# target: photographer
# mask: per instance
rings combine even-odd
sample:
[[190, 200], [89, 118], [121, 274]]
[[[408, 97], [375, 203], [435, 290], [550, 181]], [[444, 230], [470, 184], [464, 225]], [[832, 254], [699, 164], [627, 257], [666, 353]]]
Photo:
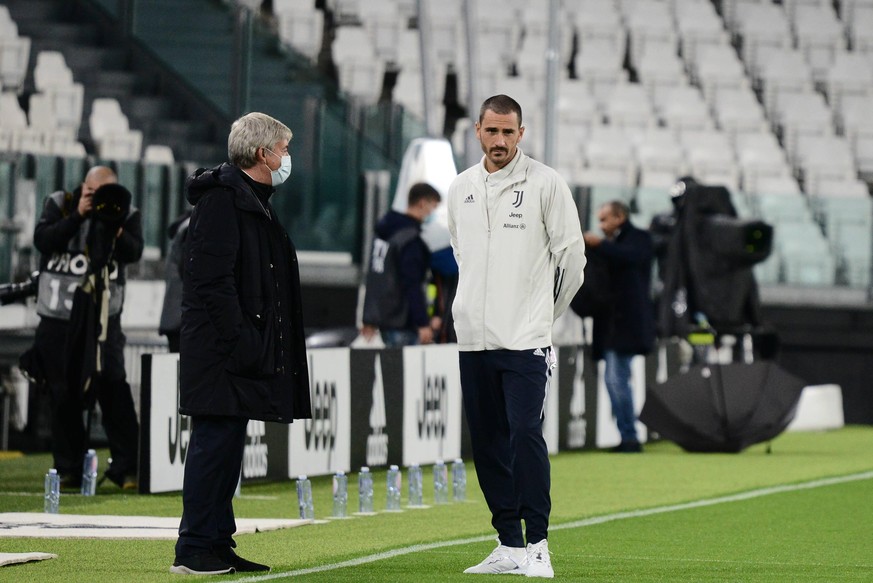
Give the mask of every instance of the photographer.
[[[126, 380], [123, 353], [125, 337], [121, 329], [121, 314], [124, 296], [125, 264], [140, 260], [144, 247], [140, 212], [129, 204], [130, 193], [118, 185], [115, 171], [102, 165], [89, 169], [80, 188], [72, 193], [57, 191], [47, 198], [34, 234], [34, 245], [41, 254], [37, 307], [40, 321], [35, 334], [34, 349], [45, 379], [51, 403], [52, 445], [54, 464], [61, 476], [62, 489], [80, 488], [83, 459], [88, 439], [82, 412], [99, 402], [102, 412], [102, 420], [109, 442], [112, 461], [104, 476], [124, 489], [136, 487], [138, 424], [130, 388]], [[111, 184], [103, 191], [109, 196], [95, 204], [95, 191]], [[97, 361], [86, 362], [89, 351]], [[108, 308], [105, 302], [104, 287], [108, 292]], [[88, 291], [96, 280], [96, 291]], [[117, 196], [127, 199], [116, 203]]]

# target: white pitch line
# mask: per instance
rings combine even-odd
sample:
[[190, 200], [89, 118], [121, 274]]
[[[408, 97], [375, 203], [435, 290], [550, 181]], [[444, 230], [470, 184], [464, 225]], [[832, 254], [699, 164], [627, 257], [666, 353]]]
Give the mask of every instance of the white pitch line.
[[[44, 493], [36, 492], [0, 492], [0, 496], [8, 496], [29, 497], [44, 497]], [[62, 494], [67, 494], [66, 492]]]
[[[819, 479], [800, 483], [766, 487], [735, 494], [700, 500], [691, 502], [611, 514], [550, 526], [550, 531], [580, 528], [621, 520], [644, 517], [671, 512], [700, 508], [777, 494], [817, 488], [863, 480], [873, 479], [873, 470], [844, 476]], [[253, 583], [328, 571], [362, 565], [409, 554], [447, 547], [470, 544], [494, 540], [494, 535], [462, 539], [409, 546], [346, 561], [291, 571], [231, 580], [238, 583]]]

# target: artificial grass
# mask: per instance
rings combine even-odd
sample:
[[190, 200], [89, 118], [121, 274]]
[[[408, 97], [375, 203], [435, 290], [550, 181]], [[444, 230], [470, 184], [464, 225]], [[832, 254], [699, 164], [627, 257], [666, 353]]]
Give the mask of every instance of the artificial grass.
[[[858, 552], [851, 540], [862, 541], [869, 556], [872, 480], [719, 505], [551, 532], [550, 543], [558, 578], [569, 581], [772, 581], [841, 580], [873, 580], [873, 561]], [[771, 455], [762, 444], [739, 454], [688, 454], [669, 443], [650, 444], [643, 455], [617, 455], [599, 452], [565, 453], [552, 458], [552, 526], [595, 516], [697, 500], [764, 487], [873, 470], [873, 427], [851, 427], [828, 433], [788, 433], [774, 440]], [[475, 537], [486, 541], [423, 551], [356, 567], [294, 577], [306, 581], [470, 581], [460, 571], [484, 557], [493, 547], [490, 517], [475, 480], [472, 464], [468, 464], [468, 502], [388, 514], [237, 537], [240, 555], [273, 565], [275, 573], [329, 564], [406, 546]], [[179, 580], [167, 572], [173, 556], [173, 541], [114, 541], [0, 538], [0, 552], [44, 551], [57, 553], [60, 559], [0, 569], [0, 581], [166, 581]], [[97, 497], [63, 496], [62, 513], [178, 516], [182, 508], [179, 494], [145, 496], [126, 494], [114, 486], [103, 485]], [[47, 455], [30, 455], [0, 462], [0, 511], [41, 511], [41, 480], [50, 459]], [[293, 481], [279, 483], [244, 485], [242, 498], [235, 502], [237, 517], [297, 517]], [[330, 478], [313, 478], [316, 518], [330, 514]], [[376, 472], [376, 492], [384, 493], [384, 472]], [[384, 508], [384, 495], [376, 496], [376, 510]], [[863, 524], [867, 531], [844, 527], [848, 524]], [[351, 493], [350, 509], [357, 505], [357, 495]], [[816, 560], [809, 561], [809, 550], [817, 551]], [[794, 570], [786, 565], [806, 565]]]

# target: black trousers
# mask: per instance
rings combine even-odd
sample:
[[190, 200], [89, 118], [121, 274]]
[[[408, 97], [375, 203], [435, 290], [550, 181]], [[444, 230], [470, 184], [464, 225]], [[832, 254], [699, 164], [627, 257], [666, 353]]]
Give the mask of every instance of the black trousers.
[[232, 537], [236, 529], [232, 502], [241, 471], [246, 435], [247, 419], [237, 417], [195, 416], [192, 420], [193, 428], [185, 462], [183, 489], [183, 511], [175, 550], [177, 560], [217, 548], [236, 547]]
[[[501, 543], [511, 547], [524, 547], [525, 543], [534, 544], [547, 538], [550, 509], [550, 465], [547, 446], [542, 431], [549, 373], [547, 360], [548, 349], [518, 351], [498, 350], [459, 353], [460, 377], [466, 415], [471, 436], [473, 455], [479, 483], [492, 515], [492, 525], [498, 533]], [[525, 523], [523, 536], [521, 520]]]
[[[34, 345], [43, 365], [51, 406], [52, 452], [56, 469], [62, 474], [81, 476], [84, 453], [89, 443], [82, 412], [86, 409], [84, 401], [69, 389], [64, 373], [64, 362], [69, 325], [67, 321], [42, 317], [35, 333]], [[112, 464], [106, 473], [119, 481], [128, 475], [135, 475], [137, 470], [139, 427], [130, 387], [126, 380], [123, 353], [126, 339], [121, 329], [120, 316], [109, 317], [106, 343], [104, 347], [104, 372], [93, 388], [102, 413], [102, 423], [109, 442]]]

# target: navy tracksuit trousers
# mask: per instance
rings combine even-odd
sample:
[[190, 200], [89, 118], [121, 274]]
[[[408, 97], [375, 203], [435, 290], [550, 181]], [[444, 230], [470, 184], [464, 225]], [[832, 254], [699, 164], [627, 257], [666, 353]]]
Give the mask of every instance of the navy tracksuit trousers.
[[[492, 525], [497, 530], [501, 544], [513, 547], [525, 547], [525, 534], [528, 544], [534, 544], [547, 538], [550, 509], [550, 465], [547, 446], [543, 434], [544, 407], [549, 377], [548, 348], [517, 351], [499, 350], [459, 352], [460, 376], [465, 410], [472, 441], [474, 462], [479, 482], [492, 515]], [[524, 535], [521, 524], [522, 519], [526, 525]]]

